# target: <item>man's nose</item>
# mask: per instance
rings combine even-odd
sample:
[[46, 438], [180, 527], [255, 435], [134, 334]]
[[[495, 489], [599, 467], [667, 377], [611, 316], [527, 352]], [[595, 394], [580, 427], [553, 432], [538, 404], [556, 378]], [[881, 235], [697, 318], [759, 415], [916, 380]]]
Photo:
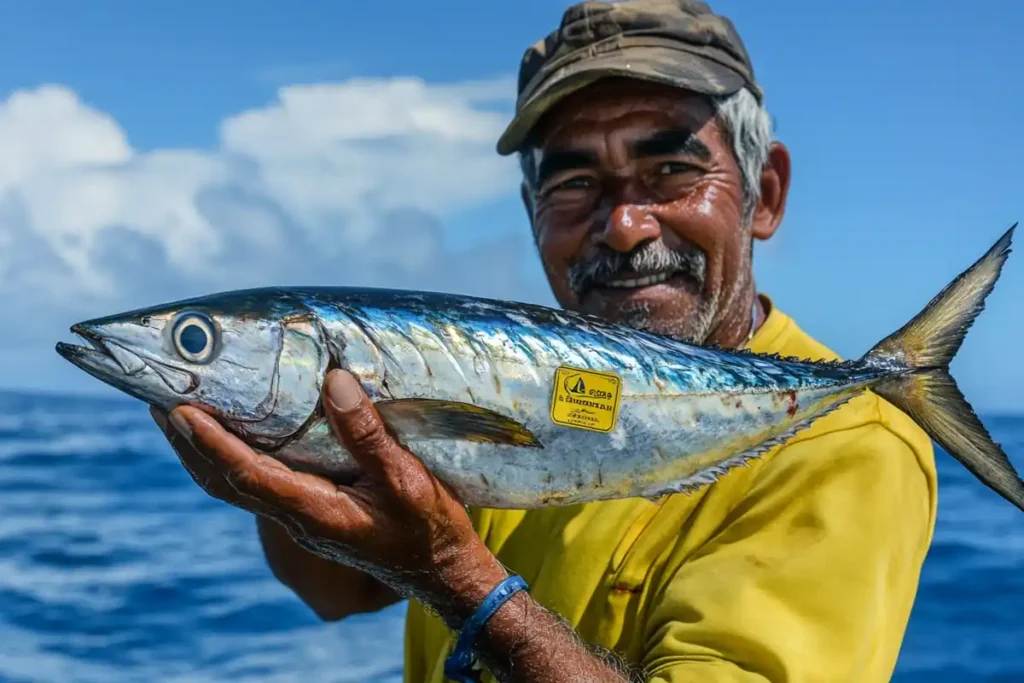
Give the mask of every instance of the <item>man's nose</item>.
[[615, 207], [610, 214], [603, 231], [598, 232], [595, 236], [597, 242], [622, 253], [628, 253], [643, 243], [660, 238], [660, 225], [658, 221], [646, 207], [634, 204], [623, 204]]

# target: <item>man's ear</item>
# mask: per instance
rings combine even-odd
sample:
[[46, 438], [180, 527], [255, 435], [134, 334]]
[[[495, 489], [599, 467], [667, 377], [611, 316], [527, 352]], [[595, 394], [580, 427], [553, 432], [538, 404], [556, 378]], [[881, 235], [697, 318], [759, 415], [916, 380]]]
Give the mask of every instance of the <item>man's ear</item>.
[[791, 160], [787, 148], [779, 141], [772, 144], [761, 179], [761, 198], [755, 211], [752, 229], [752, 234], [755, 239], [764, 240], [771, 239], [782, 220], [785, 210], [791, 178]]

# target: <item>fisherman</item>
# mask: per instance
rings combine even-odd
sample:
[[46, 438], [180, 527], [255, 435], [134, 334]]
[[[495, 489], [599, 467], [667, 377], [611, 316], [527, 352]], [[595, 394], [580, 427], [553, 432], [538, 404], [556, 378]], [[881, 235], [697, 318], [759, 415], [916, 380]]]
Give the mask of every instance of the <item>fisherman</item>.
[[[601, 502], [529, 511], [466, 509], [388, 434], [353, 376], [334, 370], [326, 385], [324, 405], [337, 436], [366, 472], [351, 498], [321, 478], [292, 472], [277, 461], [253, 452], [194, 408], [154, 415], [190, 473], [209, 494], [256, 514], [259, 533], [271, 570], [325, 621], [373, 611], [410, 596], [405, 641], [405, 680], [420, 683], [449, 680], [471, 680], [470, 667], [502, 681], [887, 682], [893, 672], [936, 520], [936, 472], [930, 440], [909, 418], [873, 393], [864, 394], [787, 442], [695, 494]], [[695, 0], [632, 0], [618, 3], [588, 2], [569, 7], [556, 31], [527, 49], [520, 68], [515, 116], [497, 144], [500, 155], [518, 154], [523, 171], [522, 198], [547, 278], [560, 306], [695, 342], [810, 359], [837, 358], [754, 287], [752, 242], [772, 238], [783, 217], [790, 181], [790, 156], [773, 135], [762, 92], [743, 44], [730, 22]]]

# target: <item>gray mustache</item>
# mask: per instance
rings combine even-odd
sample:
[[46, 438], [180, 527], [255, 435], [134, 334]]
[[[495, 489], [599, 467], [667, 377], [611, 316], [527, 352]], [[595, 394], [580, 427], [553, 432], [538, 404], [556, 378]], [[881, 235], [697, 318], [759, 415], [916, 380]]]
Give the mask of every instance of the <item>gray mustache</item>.
[[707, 258], [704, 252], [694, 247], [687, 247], [681, 251], [670, 250], [662, 241], [653, 241], [642, 245], [627, 253], [623, 253], [603, 247], [594, 258], [573, 262], [568, 271], [568, 283], [573, 292], [579, 296], [590, 288], [603, 282], [617, 278], [627, 273], [635, 273], [637, 278], [669, 271], [674, 271], [689, 277], [703, 288], [706, 275]]

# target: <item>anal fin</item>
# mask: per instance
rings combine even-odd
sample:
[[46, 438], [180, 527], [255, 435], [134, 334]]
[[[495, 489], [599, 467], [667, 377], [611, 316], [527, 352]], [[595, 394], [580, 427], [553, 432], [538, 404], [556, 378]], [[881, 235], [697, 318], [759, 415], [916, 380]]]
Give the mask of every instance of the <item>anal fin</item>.
[[532, 432], [520, 423], [493, 411], [467, 403], [430, 399], [394, 399], [378, 401], [374, 404], [381, 417], [399, 436], [417, 439], [448, 439], [541, 448], [543, 447]]

